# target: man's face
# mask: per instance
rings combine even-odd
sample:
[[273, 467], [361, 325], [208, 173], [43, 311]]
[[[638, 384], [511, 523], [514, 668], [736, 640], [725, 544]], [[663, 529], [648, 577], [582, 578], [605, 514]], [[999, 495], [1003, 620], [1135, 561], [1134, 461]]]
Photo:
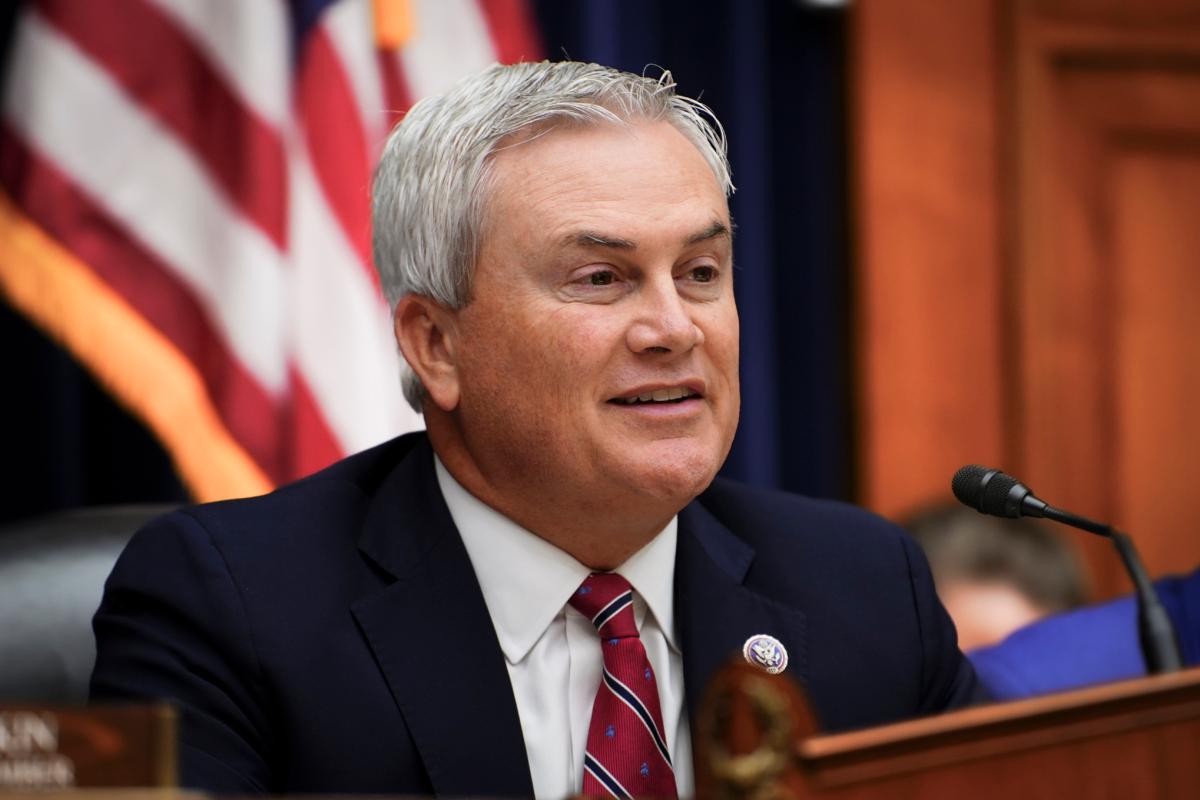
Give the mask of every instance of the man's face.
[[646, 503], [647, 508], [677, 510], [708, 485], [729, 451], [739, 415], [738, 321], [733, 292], [731, 226], [725, 198], [703, 156], [672, 125], [659, 122], [631, 126], [563, 127], [500, 151], [495, 160], [471, 302], [457, 314], [454, 344], [459, 386], [458, 421], [466, 447], [485, 480], [517, 508], [521, 502], [559, 502], [581, 513], [611, 511], [614, 503]]

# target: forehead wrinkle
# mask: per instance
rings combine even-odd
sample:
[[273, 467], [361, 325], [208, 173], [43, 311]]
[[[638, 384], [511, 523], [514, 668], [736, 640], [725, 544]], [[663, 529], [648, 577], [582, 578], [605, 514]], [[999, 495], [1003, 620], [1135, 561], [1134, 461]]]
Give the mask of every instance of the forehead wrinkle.
[[[713, 180], [706, 163], [693, 170], [686, 165], [663, 165], [661, 154], [654, 150], [647, 155], [634, 152], [626, 160], [639, 161], [653, 157], [654, 167], [673, 167], [657, 177], [649, 197], [641, 197], [648, 192], [641, 179], [632, 187], [609, 172], [599, 172], [580, 162], [575, 150], [564, 151], [560, 137], [601, 133], [595, 130], [573, 130], [569, 128], [555, 130], [525, 146], [497, 153], [492, 163], [492, 194], [485, 213], [490, 224], [499, 224], [510, 217], [521, 218], [525, 245], [538, 240], [557, 249], [600, 253], [635, 252], [650, 244], [651, 236], [657, 243], [689, 247], [714, 239], [733, 239], [725, 199], [713, 182], [714, 199], [706, 213], [690, 206], [698, 194], [709, 194], [698, 186], [700, 179], [706, 184]], [[652, 220], [633, 208], [656, 201], [660, 210]], [[532, 216], [555, 223], [549, 229], [523, 218]], [[636, 141], [635, 129], [611, 131]], [[631, 208], [630, 193], [637, 195]], [[542, 156], [543, 152], [551, 155], [548, 162]]]

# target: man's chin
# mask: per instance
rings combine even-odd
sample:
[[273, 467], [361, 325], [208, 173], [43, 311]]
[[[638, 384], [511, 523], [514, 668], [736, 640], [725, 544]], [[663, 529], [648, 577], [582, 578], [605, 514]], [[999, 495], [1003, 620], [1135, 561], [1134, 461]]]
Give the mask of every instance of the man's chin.
[[686, 461], [670, 461], [656, 460], [631, 470], [629, 483], [636, 492], [663, 505], [670, 505], [675, 512], [679, 510], [707, 488], [714, 478], [719, 466], [714, 459], [698, 459]]

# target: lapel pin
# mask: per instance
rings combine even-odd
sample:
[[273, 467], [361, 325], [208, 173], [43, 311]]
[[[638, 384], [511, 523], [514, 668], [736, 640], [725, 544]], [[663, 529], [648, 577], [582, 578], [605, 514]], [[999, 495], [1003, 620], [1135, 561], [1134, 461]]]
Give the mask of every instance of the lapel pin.
[[747, 639], [742, 650], [745, 661], [761, 668], [770, 674], [774, 675], [782, 673], [786, 669], [788, 662], [788, 653], [780, 641], [772, 636], [765, 634], [757, 634]]

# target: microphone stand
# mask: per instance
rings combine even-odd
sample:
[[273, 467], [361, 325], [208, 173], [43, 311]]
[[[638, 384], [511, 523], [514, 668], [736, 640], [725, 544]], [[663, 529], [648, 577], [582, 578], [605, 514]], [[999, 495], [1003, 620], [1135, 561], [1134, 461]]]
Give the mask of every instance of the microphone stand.
[[1177, 671], [1182, 668], [1182, 660], [1171, 620], [1161, 603], [1130, 537], [1112, 527], [1047, 505], [1037, 515], [1107, 538], [1113, 543], [1134, 584], [1138, 610], [1139, 639], [1148, 672], [1158, 674]]

